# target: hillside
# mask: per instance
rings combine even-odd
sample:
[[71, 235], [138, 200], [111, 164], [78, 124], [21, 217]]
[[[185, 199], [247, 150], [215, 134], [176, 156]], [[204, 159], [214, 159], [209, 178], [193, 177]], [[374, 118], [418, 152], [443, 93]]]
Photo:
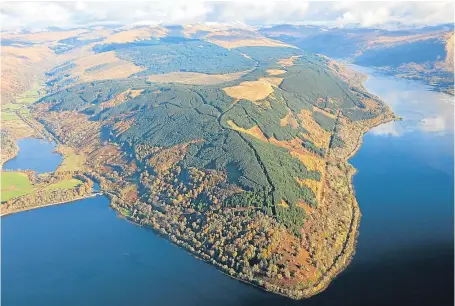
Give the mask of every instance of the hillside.
[[271, 38], [292, 44], [310, 52], [318, 53], [338, 59], [342, 59], [360, 65], [374, 67], [400, 77], [421, 80], [439, 90], [449, 93], [453, 95], [453, 25], [449, 25], [416, 29], [390, 31], [375, 29], [345, 29], [333, 28], [329, 29], [310, 26], [279, 25], [259, 30], [262, 34]]
[[[153, 228], [159, 233], [230, 275], [268, 290], [295, 298], [305, 298], [324, 290], [332, 279], [346, 267], [354, 251], [360, 212], [350, 183], [354, 170], [347, 161], [360, 144], [362, 135], [371, 127], [395, 118], [387, 106], [376, 97], [366, 92], [361, 83], [362, 77], [326, 57], [312, 54], [294, 46], [267, 37], [252, 29], [226, 27], [210, 28], [198, 26], [158, 26], [108, 29], [97, 28], [82, 30], [72, 36], [43, 42], [58, 60], [41, 75], [45, 88], [38, 102], [20, 107], [30, 112], [24, 115], [15, 109], [11, 114], [20, 116], [16, 120], [46, 128], [44, 134], [58, 142], [60, 151], [78, 160], [78, 167], [72, 171], [100, 183], [101, 189], [111, 200], [111, 206], [127, 219]], [[12, 124], [3, 128], [11, 134]], [[55, 35], [48, 32], [46, 40]]]

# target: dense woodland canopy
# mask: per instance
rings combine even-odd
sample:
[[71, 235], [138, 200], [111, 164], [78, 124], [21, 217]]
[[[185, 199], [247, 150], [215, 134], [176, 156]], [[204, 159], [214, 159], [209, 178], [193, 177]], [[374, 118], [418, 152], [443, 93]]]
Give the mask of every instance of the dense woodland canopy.
[[[227, 191], [220, 199], [227, 207], [256, 207], [273, 216], [298, 235], [306, 212], [296, 204], [301, 201], [311, 206], [317, 205], [317, 196], [314, 189], [301, 182], [305, 180], [321, 181], [323, 169], [316, 170], [307, 168], [299, 159], [288, 152], [285, 145], [281, 146], [258, 138], [271, 139], [284, 143], [299, 140], [302, 149], [323, 159], [328, 148], [319, 146], [312, 141], [312, 131], [305, 128], [307, 124], [298, 114], [303, 110], [311, 112], [314, 122], [330, 134], [334, 131], [337, 111], [354, 121], [376, 116], [380, 111], [365, 111], [361, 100], [363, 93], [354, 91], [328, 68], [326, 60], [315, 55], [307, 54], [296, 48], [276, 47], [245, 47], [229, 50], [200, 40], [176, 38], [125, 44], [98, 45], [94, 48], [99, 53], [115, 50], [121, 58], [149, 68], [140, 74], [186, 71], [209, 73], [224, 73], [241, 71], [257, 65], [256, 69], [234, 81], [220, 85], [155, 84], [137, 76], [127, 79], [92, 82], [70, 87], [44, 98], [41, 102], [51, 102], [53, 111], [78, 111], [90, 116], [90, 120], [100, 121], [105, 127], [103, 134], [106, 140], [119, 143], [141, 162], [140, 166], [160, 177], [160, 173], [144, 161], [152, 159], [161, 152], [158, 148], [173, 148], [184, 145], [179, 153], [184, 155], [173, 167], [178, 166], [184, 169], [210, 169], [226, 172], [228, 181], [245, 191], [231, 194]], [[280, 77], [280, 85], [273, 88], [273, 93], [259, 101], [232, 98], [225, 92], [224, 88], [268, 77], [267, 69], [280, 67], [279, 59], [291, 58], [292, 62]], [[140, 94], [111, 107], [102, 106], [126, 90], [141, 90]], [[297, 118], [296, 125], [283, 125], [282, 121], [288, 113]], [[245, 133], [238, 129], [251, 130], [256, 128], [263, 136]], [[343, 141], [335, 136], [333, 142], [334, 146], [343, 146]], [[204, 197], [196, 199], [191, 205], [196, 208]], [[185, 184], [185, 177], [179, 177], [177, 181]], [[62, 66], [56, 73], [63, 73], [66, 66]], [[282, 200], [289, 207], [281, 206]], [[314, 112], [314, 107], [323, 110]], [[150, 149], [150, 153], [139, 152]]]
[[125, 60], [130, 61], [140, 66], [148, 68], [144, 71], [138, 75], [165, 73], [178, 71], [185, 72], [196, 72], [213, 74], [222, 73], [231, 73], [251, 69], [254, 65], [254, 61], [241, 55], [239, 52], [231, 51], [211, 43], [199, 40], [176, 37], [157, 40], [144, 41], [135, 43], [100, 45], [93, 48], [100, 53], [115, 50], [118, 57]]

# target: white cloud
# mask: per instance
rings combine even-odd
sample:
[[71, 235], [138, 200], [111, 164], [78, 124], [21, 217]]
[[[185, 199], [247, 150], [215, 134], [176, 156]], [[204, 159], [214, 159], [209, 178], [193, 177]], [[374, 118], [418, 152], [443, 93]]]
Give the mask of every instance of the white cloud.
[[444, 118], [440, 116], [436, 117], [427, 117], [421, 120], [421, 122], [420, 126], [423, 131], [428, 132], [434, 132], [432, 133], [440, 132], [444, 131], [446, 128], [446, 126]]
[[349, 11], [344, 13], [342, 17], [336, 20], [336, 24], [340, 26], [347, 24], [357, 23], [364, 27], [369, 27], [386, 23], [391, 21], [390, 11], [387, 7], [381, 6], [376, 9], [372, 10], [368, 10], [362, 11], [358, 10], [354, 11]]
[[113, 1], [99, 2], [2, 2], [0, 18], [2, 27], [8, 29], [21, 27], [42, 28], [49, 26], [70, 27], [98, 24], [114, 23], [127, 25], [142, 24], [172, 23], [176, 24], [209, 22], [232, 23], [244, 23], [254, 25], [262, 25], [284, 23], [307, 24], [323, 24], [331, 26], [344, 26], [348, 24], [357, 24], [364, 27], [383, 26], [389, 23], [401, 23], [411, 25], [430, 25], [453, 22], [454, 16], [454, 5], [452, 1], [440, 2], [436, 1], [416, 2], [355, 2], [349, 1], [335, 2], [281, 1], [255, 0], [240, 1], [177, 1], [170, 0], [150, 2], [117, 2]]
[[402, 135], [403, 133], [403, 129], [396, 123], [398, 122], [387, 122], [389, 123], [382, 124], [370, 130], [370, 133], [374, 135], [381, 136], [389, 136], [398, 137]]
[[76, 4], [76, 9], [78, 10], [82, 10], [86, 9], [86, 4], [84, 2], [80, 1], [79, 0]]
[[301, 1], [280, 1], [276, 2], [268, 1], [243, 1], [241, 2], [214, 2], [208, 3], [213, 9], [214, 15], [208, 16], [217, 20], [217, 21], [229, 23], [233, 21], [237, 21], [249, 24], [266, 24], [289, 23], [301, 22], [305, 19], [307, 11], [309, 7], [309, 2]]
[[71, 18], [71, 12], [64, 7], [59, 3], [47, 3], [43, 6], [35, 2], [20, 2], [18, 3], [14, 3], [2, 4], [1, 13], [1, 23], [2, 27], [22, 27], [27, 26], [31, 23], [38, 24], [51, 24], [67, 23]]

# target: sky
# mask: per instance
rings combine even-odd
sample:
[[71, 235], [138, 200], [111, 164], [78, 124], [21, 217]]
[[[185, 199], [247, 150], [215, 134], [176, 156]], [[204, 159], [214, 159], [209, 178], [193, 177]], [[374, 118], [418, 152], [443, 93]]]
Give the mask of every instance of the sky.
[[344, 1], [336, 2], [279, 1], [257, 0], [231, 1], [178, 1], [168, 0], [166, 1], [154, 1], [122, 2], [115, 1], [77, 2], [1, 2], [0, 24], [3, 30], [7, 30], [23, 28], [34, 29], [41, 29], [51, 26], [64, 28], [79, 27], [94, 25], [117, 24], [130, 26], [148, 24], [184, 24], [207, 23], [242, 24], [257, 26], [264, 26], [276, 24], [307, 24], [322, 25], [332, 27], [342, 27], [355, 25], [359, 27], [391, 28], [399, 24], [406, 26], [425, 26], [446, 23], [454, 23], [454, 1], [428, 1], [412, 2], [408, 1], [380, 2], [370, 1], [366, 2]]

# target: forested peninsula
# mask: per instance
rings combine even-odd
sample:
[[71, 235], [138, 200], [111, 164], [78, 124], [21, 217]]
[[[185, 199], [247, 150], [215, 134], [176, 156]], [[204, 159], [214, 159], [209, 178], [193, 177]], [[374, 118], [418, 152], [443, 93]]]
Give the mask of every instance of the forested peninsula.
[[[111, 206], [128, 220], [149, 227], [195, 256], [212, 264], [230, 276], [270, 291], [296, 299], [307, 298], [325, 289], [333, 278], [347, 266], [354, 253], [360, 214], [352, 186], [355, 169], [347, 162], [360, 146], [363, 134], [374, 126], [397, 118], [385, 104], [363, 88], [364, 77], [324, 56], [308, 53], [296, 47], [243, 30], [221, 31], [214, 29], [206, 33], [182, 27], [183, 36], [173, 36], [165, 27], [145, 27], [140, 31], [148, 31], [145, 37], [134, 30], [112, 33], [97, 40], [83, 32], [56, 42], [52, 46], [57, 62], [44, 76], [44, 94], [26, 107], [27, 112], [15, 111], [17, 119], [57, 143], [57, 149], [64, 157], [64, 162], [52, 175], [41, 179], [47, 186], [65, 180], [78, 179], [79, 183], [64, 191], [49, 191], [39, 197], [44, 200], [38, 203], [30, 201], [30, 195], [15, 197], [2, 204], [2, 211], [42, 205], [92, 194], [93, 181], [99, 184], [102, 192], [111, 199]], [[13, 140], [21, 138], [13, 128], [7, 124], [6, 129]], [[15, 149], [12, 143], [7, 151], [12, 155]]]

